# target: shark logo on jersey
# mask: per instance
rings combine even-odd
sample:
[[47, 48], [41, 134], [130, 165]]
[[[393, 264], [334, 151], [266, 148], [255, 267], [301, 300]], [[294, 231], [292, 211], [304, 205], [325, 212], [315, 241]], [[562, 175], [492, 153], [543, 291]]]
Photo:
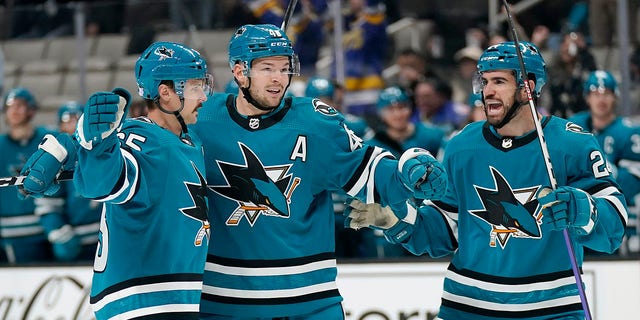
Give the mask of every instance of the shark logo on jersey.
[[475, 185], [473, 185], [484, 207], [482, 210], [468, 210], [471, 214], [483, 220], [492, 226], [490, 234], [490, 247], [496, 247], [496, 240], [503, 249], [511, 237], [524, 238], [533, 238], [537, 239], [541, 238], [541, 213], [536, 211], [538, 207], [538, 202], [535, 196], [539, 186], [513, 190], [509, 184], [498, 170], [490, 166], [491, 173], [494, 181], [495, 189], [485, 188]]
[[338, 115], [338, 111], [334, 108], [323, 102], [319, 99], [314, 99], [312, 103], [316, 112], [319, 112], [325, 115], [329, 116], [333, 116]]
[[191, 163], [199, 179], [199, 183], [185, 182], [184, 183], [193, 201], [194, 205], [193, 207], [185, 208], [181, 208], [180, 211], [187, 216], [202, 223], [201, 227], [197, 233], [194, 242], [194, 246], [201, 246], [204, 238], [209, 238], [210, 232], [210, 224], [208, 220], [208, 206], [205, 198], [207, 190], [207, 185], [205, 179], [192, 161]]
[[227, 182], [228, 186], [208, 186], [211, 190], [227, 198], [237, 202], [238, 206], [228, 218], [226, 225], [238, 225], [244, 216], [252, 227], [260, 215], [264, 215], [285, 218], [290, 217], [290, 198], [301, 179], [297, 177], [292, 179], [292, 174], [288, 173], [291, 165], [285, 165], [265, 167], [252, 150], [244, 144], [239, 143], [245, 162], [244, 164], [235, 164], [220, 161], [216, 161]]

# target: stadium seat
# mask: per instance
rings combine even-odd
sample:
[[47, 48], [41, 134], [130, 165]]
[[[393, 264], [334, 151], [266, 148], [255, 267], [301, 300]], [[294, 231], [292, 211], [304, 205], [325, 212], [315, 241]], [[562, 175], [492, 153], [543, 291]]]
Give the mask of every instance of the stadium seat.
[[189, 33], [185, 31], [167, 32], [169, 31], [165, 32], [161, 32], [156, 34], [154, 38], [155, 41], [166, 41], [185, 44], [185, 45], [190, 46], [190, 40]]
[[[69, 63], [73, 60], [78, 60], [83, 52], [80, 48], [76, 37], [70, 36], [60, 37], [49, 40], [49, 45], [44, 55], [44, 59], [49, 60], [57, 61], [65, 65]], [[89, 56], [90, 49], [92, 48], [95, 37], [86, 37], [83, 46], [85, 58]]]
[[112, 84], [112, 87], [120, 87], [125, 89], [129, 91], [134, 99], [140, 98], [138, 94], [137, 85], [133, 69], [117, 69], [114, 73]]
[[11, 61], [20, 65], [33, 61], [43, 59], [48, 42], [43, 39], [14, 39], [10, 40], [7, 40], [2, 43], [2, 48], [4, 55], [5, 61]]
[[102, 35], [99, 35], [96, 40], [93, 48], [91, 52], [91, 56], [96, 57], [101, 57], [110, 59], [112, 61], [116, 61], [125, 55], [131, 38], [129, 34], [106, 34]]
[[209, 56], [219, 53], [224, 53], [226, 56], [227, 48], [227, 44], [235, 30], [229, 29], [223, 29], [219, 30], [202, 30], [192, 33], [190, 39], [190, 45], [195, 49], [199, 51], [202, 55]]
[[42, 103], [45, 97], [59, 95], [61, 86], [64, 78], [64, 73], [60, 72], [53, 73], [46, 74], [30, 73], [24, 73], [20, 76], [18, 85], [25, 87], [32, 91], [37, 100], [42, 102], [40, 104], [43, 109], [51, 108], [56, 106], [47, 105]]

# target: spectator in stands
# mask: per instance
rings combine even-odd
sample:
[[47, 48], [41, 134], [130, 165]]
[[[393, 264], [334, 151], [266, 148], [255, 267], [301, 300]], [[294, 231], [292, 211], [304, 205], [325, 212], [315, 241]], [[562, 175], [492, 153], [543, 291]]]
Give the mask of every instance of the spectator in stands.
[[[292, 42], [300, 60], [301, 74], [311, 76], [315, 75], [315, 64], [319, 58], [320, 47], [324, 42], [324, 17], [327, 12], [327, 1], [323, 0], [307, 0], [305, 1], [299, 1], [289, 22], [287, 33]], [[282, 24], [284, 12], [288, 2], [287, 0], [245, 0], [245, 1], [256, 19], [263, 24], [272, 24], [278, 26]]]
[[475, 46], [466, 46], [455, 53], [454, 58], [456, 63], [455, 70], [450, 80], [452, 88], [452, 101], [459, 103], [467, 103], [469, 99], [469, 93], [472, 92], [472, 81], [473, 77], [476, 73], [478, 60], [483, 52], [482, 48]]
[[393, 85], [401, 87], [411, 100], [412, 99], [414, 88], [418, 81], [430, 77], [441, 77], [443, 73], [442, 70], [435, 69], [434, 66], [430, 65], [425, 55], [411, 48], [406, 48], [400, 50], [396, 56], [394, 64], [391, 67], [395, 73], [392, 77], [386, 78], [385, 81], [389, 86]]
[[[613, 0], [589, 0], [588, 13], [588, 17], [589, 31], [593, 47], [609, 47], [613, 45], [617, 36], [618, 20], [617, 7], [619, 1]], [[637, 46], [639, 42], [637, 29], [637, 16], [640, 5], [640, 1], [634, 0], [626, 0], [627, 8], [624, 8], [628, 15], [628, 30], [629, 39], [632, 45]]]
[[461, 129], [464, 124], [466, 124], [466, 120], [470, 111], [470, 107], [464, 103], [457, 103], [452, 100], [452, 88], [446, 81], [435, 78], [430, 78], [419, 82], [416, 86], [415, 91], [414, 101], [416, 108], [418, 120], [440, 127], [446, 131], [446, 133], [450, 133], [454, 130]]
[[58, 4], [56, 0], [47, 0], [40, 6], [26, 6], [19, 9], [14, 9], [11, 21], [13, 22], [11, 29], [12, 33], [11, 38], [40, 38], [44, 37], [49, 38], [72, 35], [74, 30], [73, 7]]
[[379, 0], [349, 0], [349, 11], [344, 15], [343, 28], [344, 32], [343, 41], [345, 64], [345, 82], [344, 107], [346, 112], [361, 116], [370, 117], [376, 117], [376, 103], [380, 92], [385, 86], [382, 73], [385, 62], [388, 39], [386, 32], [386, 20], [385, 11]]
[[552, 58], [547, 67], [549, 78], [548, 82], [551, 104], [549, 111], [550, 114], [566, 118], [580, 111], [585, 110], [586, 106], [582, 92], [583, 81], [589, 73], [596, 70], [596, 61], [589, 48], [584, 37], [581, 33], [572, 32], [564, 35], [558, 51]]
[[[0, 244], [6, 255], [9, 263], [13, 264], [20, 263], [44, 262], [53, 260], [51, 247], [40, 221], [40, 215], [47, 212], [47, 207], [32, 198], [21, 200], [17, 188], [13, 187], [0, 188]], [[5, 134], [0, 135], [0, 149], [2, 153], [0, 157], [0, 176], [17, 176], [28, 158], [39, 148], [46, 148], [47, 144], [39, 146], [40, 142], [45, 135], [53, 132], [43, 127], [35, 127], [32, 122], [38, 108], [37, 102], [29, 90], [25, 88], [20, 87], [11, 89], [5, 96], [2, 107], [2, 112], [9, 131]]]

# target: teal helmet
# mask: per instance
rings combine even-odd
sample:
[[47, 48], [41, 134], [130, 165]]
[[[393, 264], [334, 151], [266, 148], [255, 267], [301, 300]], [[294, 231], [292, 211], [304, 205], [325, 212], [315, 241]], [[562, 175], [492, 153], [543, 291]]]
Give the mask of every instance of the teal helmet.
[[12, 89], [5, 95], [2, 107], [2, 110], [4, 110], [4, 107], [12, 103], [14, 99], [22, 99], [26, 102], [27, 106], [33, 109], [37, 109], [38, 107], [36, 100], [33, 94], [27, 89], [23, 87], [17, 87]]
[[377, 103], [377, 108], [379, 111], [393, 104], [404, 103], [408, 103], [410, 102], [409, 98], [403, 90], [399, 87], [395, 86], [391, 86], [386, 88], [380, 92], [379, 97]]
[[237, 29], [230, 41], [228, 46], [229, 60], [230, 67], [233, 68], [235, 64], [239, 63], [243, 64], [245, 75], [248, 75], [254, 59], [273, 56], [285, 56], [289, 57], [291, 70], [290, 71], [292, 75], [299, 75], [300, 70], [300, 66], [298, 58], [294, 51], [292, 44], [284, 31], [274, 25], [268, 24], [261, 24], [259, 25], [245, 25]]
[[139, 91], [139, 95], [145, 99], [155, 100], [158, 96], [158, 87], [162, 81], [167, 80], [173, 81], [175, 90], [178, 95], [183, 97], [183, 91], [186, 81], [192, 79], [201, 79], [205, 80], [205, 92], [207, 95], [211, 92], [212, 82], [212, 76], [207, 73], [207, 66], [206, 62], [197, 51], [184, 45], [170, 42], [155, 42], [148, 47], [141, 55], [138, 59], [135, 66], [135, 75]]
[[79, 118], [81, 114], [82, 116], [84, 106], [76, 101], [69, 101], [64, 103], [59, 107], [58, 112], [58, 123], [66, 122], [69, 121], [70, 117], [74, 115]]
[[[516, 80], [519, 86], [523, 85], [520, 63], [514, 42], [504, 42], [489, 47], [484, 51], [479, 60], [477, 66], [477, 73], [473, 82], [474, 92], [478, 93], [482, 91], [482, 82], [479, 76], [486, 71], [497, 70], [511, 70], [515, 72]], [[527, 75], [527, 79], [532, 79], [531, 75], [535, 76], [535, 88], [532, 89], [534, 96], [539, 97], [542, 89], [546, 82], [546, 65], [538, 49], [534, 44], [524, 41], [518, 42]]]
[[479, 107], [483, 106], [483, 99], [482, 94], [481, 92], [477, 93], [473, 92], [469, 95], [468, 101], [468, 105], [471, 107]]
[[617, 82], [614, 76], [610, 72], [602, 70], [597, 70], [590, 73], [587, 79], [584, 83], [584, 95], [588, 94], [592, 91], [597, 91], [604, 92], [604, 90], [609, 90], [617, 95], [618, 95], [618, 87]]
[[307, 86], [306, 86], [304, 95], [307, 97], [331, 97], [333, 98], [335, 90], [334, 84], [329, 79], [322, 77], [317, 76], [310, 78], [307, 82]]

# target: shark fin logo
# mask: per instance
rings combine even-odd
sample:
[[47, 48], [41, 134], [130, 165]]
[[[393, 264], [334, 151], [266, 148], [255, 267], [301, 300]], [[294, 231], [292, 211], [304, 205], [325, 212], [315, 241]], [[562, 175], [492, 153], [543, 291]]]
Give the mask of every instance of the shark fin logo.
[[209, 239], [210, 231], [210, 224], [208, 220], [208, 205], [206, 199], [207, 185], [205, 179], [194, 163], [191, 162], [193, 168], [197, 175], [199, 180], [198, 183], [187, 182], [185, 181], [184, 183], [192, 199], [194, 206], [187, 208], [181, 208], [180, 211], [185, 215], [195, 220], [201, 221], [202, 225], [196, 235], [194, 241], [194, 246], [201, 246], [205, 237]]
[[531, 187], [513, 190], [509, 184], [499, 171], [490, 166], [491, 173], [493, 177], [495, 188], [493, 189], [474, 186], [479, 198], [482, 201], [484, 208], [480, 210], [468, 210], [471, 214], [481, 219], [487, 223], [492, 227], [490, 234], [490, 246], [495, 247], [498, 243], [503, 249], [511, 237], [522, 238], [532, 238], [537, 239], [541, 238], [541, 230], [540, 226], [542, 216], [540, 212], [536, 211], [538, 207], [538, 202], [535, 197], [536, 193], [540, 186]]
[[244, 144], [239, 143], [244, 159], [245, 164], [235, 164], [220, 161], [216, 161], [227, 182], [227, 186], [210, 186], [209, 188], [219, 194], [238, 203], [238, 205], [226, 221], [226, 225], [238, 225], [244, 216], [253, 227], [260, 215], [284, 218], [290, 217], [290, 207], [291, 197], [295, 189], [300, 184], [301, 179], [297, 177], [293, 178], [289, 171], [292, 165], [285, 165], [265, 167], [252, 150]]

